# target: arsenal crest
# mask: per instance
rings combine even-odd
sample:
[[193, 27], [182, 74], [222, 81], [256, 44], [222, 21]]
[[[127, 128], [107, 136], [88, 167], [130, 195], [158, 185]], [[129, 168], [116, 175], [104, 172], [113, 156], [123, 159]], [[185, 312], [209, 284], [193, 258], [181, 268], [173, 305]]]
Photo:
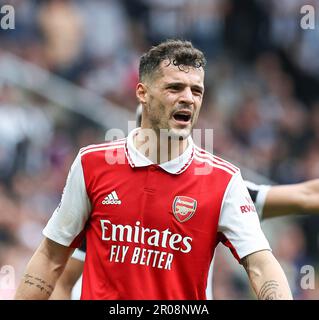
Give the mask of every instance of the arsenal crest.
[[197, 202], [196, 200], [189, 197], [183, 196], [176, 196], [173, 202], [173, 207], [172, 205], [173, 212], [177, 220], [181, 222], [184, 222], [190, 219], [194, 214], [196, 210], [197, 206]]

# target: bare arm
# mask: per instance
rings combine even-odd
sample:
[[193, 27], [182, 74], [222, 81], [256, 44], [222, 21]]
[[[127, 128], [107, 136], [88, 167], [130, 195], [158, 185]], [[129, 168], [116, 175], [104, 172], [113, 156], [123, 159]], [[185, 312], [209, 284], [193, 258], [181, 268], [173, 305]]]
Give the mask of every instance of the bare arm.
[[58, 280], [56, 284], [55, 288], [50, 298], [50, 299], [55, 300], [70, 300], [71, 298], [72, 289], [80, 277], [83, 271], [83, 268], [84, 262], [77, 259], [71, 257], [68, 262], [61, 276]]
[[61, 274], [69, 257], [73, 250], [72, 248], [65, 247], [46, 238], [41, 243], [39, 247], [34, 254], [27, 266], [26, 271], [22, 279], [16, 292], [15, 299], [24, 300], [30, 299], [37, 300], [43, 300], [49, 298], [53, 291], [57, 280]]
[[319, 213], [319, 179], [315, 179], [305, 182], [296, 184], [275, 186], [271, 187], [267, 194], [267, 195], [263, 211], [263, 218], [268, 218], [286, 215], [293, 214], [300, 212], [307, 213]]
[[259, 300], [292, 300], [292, 295], [286, 277], [280, 265], [271, 252], [271, 251], [265, 250], [256, 252], [245, 257], [241, 261], [248, 275], [251, 285]]

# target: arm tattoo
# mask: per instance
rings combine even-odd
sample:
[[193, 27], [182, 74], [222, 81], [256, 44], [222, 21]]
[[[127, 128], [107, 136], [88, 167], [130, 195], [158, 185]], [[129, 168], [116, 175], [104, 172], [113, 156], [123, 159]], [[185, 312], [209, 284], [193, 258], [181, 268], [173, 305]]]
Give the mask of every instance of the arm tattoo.
[[[278, 292], [279, 284], [278, 282], [273, 280], [269, 280], [264, 283], [261, 287], [257, 296], [259, 300], [277, 300], [279, 299], [283, 296]], [[243, 258], [241, 262], [243, 266], [249, 275], [250, 262], [249, 257], [248, 255], [247, 257]]]
[[25, 274], [23, 278], [24, 278], [24, 284], [26, 284], [30, 286], [34, 286], [40, 290], [41, 292], [45, 292], [49, 297], [54, 289], [53, 286], [47, 283], [46, 282], [46, 281], [38, 277], [34, 277], [29, 274]]
[[278, 293], [278, 289], [279, 285], [277, 281], [271, 280], [270, 281], [266, 281], [262, 286], [258, 294], [258, 299], [261, 300], [276, 300], [280, 299], [281, 295], [279, 294]]

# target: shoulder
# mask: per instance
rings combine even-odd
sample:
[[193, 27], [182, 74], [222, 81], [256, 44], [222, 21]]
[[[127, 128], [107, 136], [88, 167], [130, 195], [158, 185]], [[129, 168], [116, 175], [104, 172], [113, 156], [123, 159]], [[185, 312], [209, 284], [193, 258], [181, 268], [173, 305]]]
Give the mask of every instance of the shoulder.
[[214, 169], [218, 169], [218, 172], [222, 172], [232, 176], [238, 173], [240, 173], [240, 169], [231, 163], [197, 146], [194, 146], [194, 160], [195, 160], [201, 164], [205, 164], [210, 166]]
[[117, 140], [100, 144], [94, 144], [80, 149], [78, 157], [84, 171], [87, 172], [96, 172], [96, 170], [104, 170], [106, 164], [110, 165], [121, 164], [125, 163], [126, 155], [125, 149], [126, 143], [126, 139]]
[[126, 142], [126, 138], [122, 139], [116, 140], [109, 142], [107, 142], [99, 144], [94, 144], [81, 148], [79, 152], [80, 157], [83, 158], [83, 156], [88, 155], [97, 155], [97, 154], [107, 150], [109, 150], [118, 149], [123, 148], [124, 150]]

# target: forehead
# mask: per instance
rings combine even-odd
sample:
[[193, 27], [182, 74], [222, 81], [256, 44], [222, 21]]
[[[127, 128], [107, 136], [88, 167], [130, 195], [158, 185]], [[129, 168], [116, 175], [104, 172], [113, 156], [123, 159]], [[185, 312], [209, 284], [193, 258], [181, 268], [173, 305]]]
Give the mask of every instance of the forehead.
[[203, 68], [196, 68], [189, 66], [176, 66], [172, 63], [170, 63], [166, 60], [162, 61], [159, 67], [159, 74], [158, 80], [165, 82], [185, 82], [189, 83], [203, 86], [204, 80], [204, 72]]

